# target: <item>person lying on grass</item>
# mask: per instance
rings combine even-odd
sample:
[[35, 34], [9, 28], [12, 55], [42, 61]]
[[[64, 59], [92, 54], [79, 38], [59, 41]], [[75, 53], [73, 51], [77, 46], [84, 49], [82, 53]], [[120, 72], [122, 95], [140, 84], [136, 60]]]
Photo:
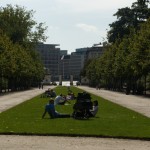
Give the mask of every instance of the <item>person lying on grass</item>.
[[49, 99], [49, 103], [45, 106], [45, 110], [42, 116], [42, 118], [44, 118], [47, 112], [50, 116], [50, 118], [69, 118], [70, 116], [70, 114], [65, 114], [59, 113], [55, 110], [54, 101], [52, 98], [50, 101]]

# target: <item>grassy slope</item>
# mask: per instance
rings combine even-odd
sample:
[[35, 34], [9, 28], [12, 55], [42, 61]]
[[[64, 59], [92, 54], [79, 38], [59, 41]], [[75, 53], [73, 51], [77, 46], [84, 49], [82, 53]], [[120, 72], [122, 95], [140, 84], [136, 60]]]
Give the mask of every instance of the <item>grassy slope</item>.
[[[29, 101], [27, 101], [19, 105], [0, 114], [0, 133], [31, 134], [62, 135], [66, 135], [99, 136], [117, 137], [140, 138], [145, 138], [150, 139], [150, 119], [139, 114], [133, 111], [132, 111], [101, 98], [94, 95], [92, 95], [92, 100], [98, 99], [99, 103], [99, 111], [96, 117], [88, 120], [76, 120], [71, 118], [67, 118], [49, 119], [49, 115], [46, 115], [45, 119], [41, 119], [42, 113], [43, 113], [45, 104], [47, 103], [49, 98], [42, 98], [38, 96]], [[72, 113], [73, 109], [72, 108], [75, 101], [71, 100], [71, 105], [57, 106], [56, 108], [58, 112], [65, 113]], [[62, 93], [67, 94], [67, 87], [56, 87], [56, 93], [58, 94]], [[71, 90], [76, 94], [82, 91], [74, 87], [71, 87]]]

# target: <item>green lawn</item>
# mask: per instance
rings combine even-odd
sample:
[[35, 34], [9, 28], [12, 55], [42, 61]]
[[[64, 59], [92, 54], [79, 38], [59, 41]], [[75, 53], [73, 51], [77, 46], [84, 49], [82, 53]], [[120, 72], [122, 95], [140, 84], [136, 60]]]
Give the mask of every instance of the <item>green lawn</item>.
[[[72, 118], [65, 118], [49, 119], [48, 113], [45, 118], [46, 119], [42, 119], [41, 117], [43, 113], [45, 104], [47, 103], [49, 98], [41, 98], [40, 95], [36, 97], [19, 105], [4, 112], [0, 113], [0, 134], [24, 134], [47, 135], [57, 135], [80, 136], [87, 136], [106, 137], [110, 137], [133, 138], [137, 138], [150, 139], [150, 119], [139, 114], [133, 111], [132, 111], [101, 98], [94, 95], [92, 95], [92, 100], [99, 100], [99, 111], [96, 117], [88, 120], [76, 120]], [[75, 100], [72, 100], [70, 105], [58, 106], [56, 108], [57, 111], [63, 113], [72, 113], [73, 109], [73, 105], [75, 102]], [[67, 88], [59, 86], [55, 88], [56, 94], [67, 94]], [[71, 90], [76, 94], [82, 90], [72, 86]]]

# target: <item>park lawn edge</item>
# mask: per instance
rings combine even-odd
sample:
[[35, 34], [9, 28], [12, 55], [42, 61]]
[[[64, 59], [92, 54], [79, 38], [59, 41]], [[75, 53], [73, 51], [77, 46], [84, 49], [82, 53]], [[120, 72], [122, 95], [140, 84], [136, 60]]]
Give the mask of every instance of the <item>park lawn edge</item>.
[[56, 136], [65, 137], [79, 137], [92, 138], [90, 137], [95, 138], [106, 138], [115, 139], [134, 140], [150, 141], [150, 138], [148, 137], [132, 137], [128, 136], [130, 137], [126, 136], [111, 136], [105, 135], [107, 136], [103, 135], [92, 135], [76, 134], [50, 134], [46, 133], [48, 134], [44, 134], [38, 133], [40, 134], [36, 133], [19, 133], [15, 132], [17, 133], [11, 132], [1, 132], [0, 135], [9, 135], [24, 136], [49, 136], [58, 137]]

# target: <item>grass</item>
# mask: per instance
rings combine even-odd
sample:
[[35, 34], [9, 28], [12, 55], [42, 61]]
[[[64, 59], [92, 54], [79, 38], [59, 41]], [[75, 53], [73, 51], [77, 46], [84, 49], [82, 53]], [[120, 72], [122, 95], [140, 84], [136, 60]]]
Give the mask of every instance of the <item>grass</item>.
[[[41, 118], [44, 108], [45, 104], [47, 103], [49, 98], [41, 98], [40, 95], [15, 107], [8, 110], [4, 112], [0, 113], [0, 134], [12, 134], [47, 135], [56, 135], [79, 136], [83, 136], [106, 137], [128, 138], [139, 139], [150, 139], [150, 119], [140, 114], [118, 105], [108, 101], [100, 97], [91, 94], [93, 100], [97, 99], [99, 102], [99, 111], [95, 118], [91, 118], [88, 120], [77, 120], [70, 118], [65, 118], [49, 119], [48, 113], [44, 119]], [[56, 111], [63, 113], [72, 113], [73, 109], [72, 108], [76, 100], [72, 100], [70, 105], [56, 106]], [[55, 88], [57, 94], [64, 93], [62, 94], [67, 94], [67, 88], [59, 86]], [[83, 91], [75, 87], [71, 87], [71, 89], [77, 96], [77, 93]]]

